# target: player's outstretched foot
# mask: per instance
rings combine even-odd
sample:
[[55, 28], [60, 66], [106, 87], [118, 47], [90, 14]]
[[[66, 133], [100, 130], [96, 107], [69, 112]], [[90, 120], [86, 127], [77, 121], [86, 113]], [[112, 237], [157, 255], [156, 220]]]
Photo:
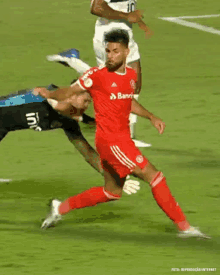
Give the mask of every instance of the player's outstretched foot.
[[183, 238], [191, 238], [193, 237], [205, 239], [210, 239], [212, 238], [208, 236], [201, 232], [198, 228], [192, 226], [187, 230], [181, 231], [178, 233], [178, 237]]
[[71, 48], [73, 49], [69, 49], [54, 55], [50, 55], [46, 56], [47, 60], [50, 61], [58, 62], [66, 66], [71, 67], [71, 63], [76, 61], [73, 60], [75, 59], [79, 59], [79, 51], [77, 49]]
[[56, 223], [62, 219], [62, 215], [60, 215], [58, 210], [61, 203], [62, 202], [56, 199], [52, 199], [50, 202], [50, 212], [46, 218], [43, 222], [41, 226], [42, 229], [46, 229], [50, 227], [55, 225]]
[[71, 48], [73, 49], [69, 49], [54, 55], [49, 55], [46, 57], [48, 61], [65, 61], [65, 59], [62, 59], [66, 57], [67, 58], [73, 58], [71, 57], [78, 58], [79, 60], [79, 55], [80, 55], [79, 51], [77, 49]]

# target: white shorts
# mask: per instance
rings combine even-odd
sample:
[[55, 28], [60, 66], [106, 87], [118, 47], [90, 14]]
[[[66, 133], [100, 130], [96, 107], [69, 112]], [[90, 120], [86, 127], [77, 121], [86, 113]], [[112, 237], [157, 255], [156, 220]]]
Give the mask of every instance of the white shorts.
[[[95, 38], [93, 38], [93, 46], [96, 58], [97, 63], [98, 67], [100, 65], [105, 64], [105, 45], [104, 41], [100, 41]], [[136, 61], [140, 59], [140, 55], [138, 46], [136, 42], [132, 39], [131, 41], [130, 39], [129, 46], [130, 52], [127, 58], [127, 63], [130, 63]]]

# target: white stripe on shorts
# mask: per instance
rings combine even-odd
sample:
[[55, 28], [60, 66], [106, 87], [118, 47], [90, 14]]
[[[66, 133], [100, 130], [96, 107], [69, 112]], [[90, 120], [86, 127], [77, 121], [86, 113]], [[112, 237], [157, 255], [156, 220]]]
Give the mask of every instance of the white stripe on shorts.
[[131, 161], [119, 148], [118, 146], [110, 146], [110, 148], [113, 153], [118, 160], [124, 165], [130, 169], [134, 168], [137, 165]]
[[118, 152], [129, 162], [131, 162], [129, 163], [133, 166], [136, 166], [136, 163], [135, 163], [128, 158], [120, 149], [118, 146], [115, 146]]
[[127, 163], [120, 159], [120, 156], [117, 155], [117, 152], [115, 152], [115, 149], [114, 149], [110, 146], [111, 151], [112, 151], [115, 156], [123, 165], [128, 166], [129, 170], [131, 168], [126, 164]]

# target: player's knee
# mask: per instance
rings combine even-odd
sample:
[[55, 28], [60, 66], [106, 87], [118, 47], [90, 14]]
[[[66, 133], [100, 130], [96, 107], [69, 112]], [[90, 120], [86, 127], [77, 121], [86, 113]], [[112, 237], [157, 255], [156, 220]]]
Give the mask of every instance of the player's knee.
[[137, 177], [138, 177], [143, 180], [145, 181], [146, 180], [145, 177], [143, 170], [144, 169], [142, 169], [138, 166], [137, 165], [133, 171], [133, 174]]
[[146, 166], [142, 169], [139, 167], [137, 165], [133, 172], [134, 174], [143, 180], [149, 183], [150, 183], [157, 173], [159, 171], [154, 167], [156, 166], [152, 165], [149, 161]]

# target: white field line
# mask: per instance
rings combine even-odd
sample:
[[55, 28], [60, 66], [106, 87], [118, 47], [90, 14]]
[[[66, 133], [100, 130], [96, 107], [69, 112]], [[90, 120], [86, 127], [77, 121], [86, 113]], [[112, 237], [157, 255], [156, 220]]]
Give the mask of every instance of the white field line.
[[[185, 26], [201, 30], [202, 31], [211, 33], [215, 34], [220, 35], [220, 30], [210, 27], [206, 26], [196, 23], [187, 21], [179, 18], [183, 18], [181, 17], [159, 17], [159, 19], [160, 19], [171, 22]], [[199, 18], [194, 16], [190, 18]], [[209, 17], [207, 16], [206, 16], [207, 19]], [[208, 16], [210, 17], [212, 16], [210, 15]], [[219, 14], [218, 16], [220, 16]]]
[[220, 14], [214, 14], [210, 15], [206, 15], [192, 16], [180, 16], [175, 18], [186, 19], [191, 19], [196, 18], [194, 19], [199, 18], [207, 18], [216, 17], [220, 17]]
[[3, 183], [7, 183], [12, 181], [12, 179], [8, 179], [0, 178], [0, 184]]

